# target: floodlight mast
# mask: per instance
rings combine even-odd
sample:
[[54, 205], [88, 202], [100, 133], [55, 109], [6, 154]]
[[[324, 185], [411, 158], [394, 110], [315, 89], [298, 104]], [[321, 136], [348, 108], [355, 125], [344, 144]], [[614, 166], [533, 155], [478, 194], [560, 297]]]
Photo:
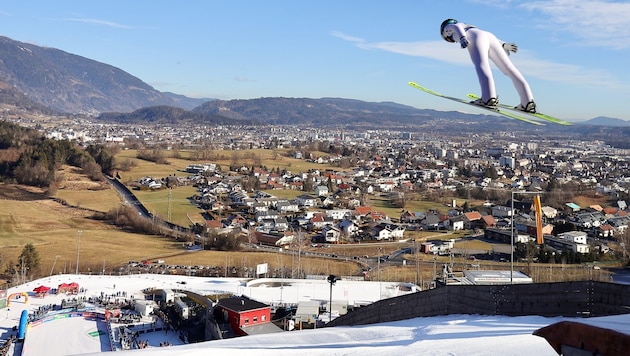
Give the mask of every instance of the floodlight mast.
[[338, 279], [338, 277], [332, 274], [328, 276], [327, 279], [330, 284], [330, 290], [329, 309], [329, 322], [333, 321], [332, 320], [332, 288]]

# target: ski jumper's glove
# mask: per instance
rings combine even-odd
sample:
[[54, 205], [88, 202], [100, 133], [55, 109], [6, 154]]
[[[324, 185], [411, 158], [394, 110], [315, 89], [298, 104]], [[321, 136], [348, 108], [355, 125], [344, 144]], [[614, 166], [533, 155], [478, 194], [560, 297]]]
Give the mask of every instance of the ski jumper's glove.
[[466, 49], [469, 44], [469, 42], [466, 37], [467, 36], [462, 36], [459, 41], [462, 49]]
[[503, 43], [501, 47], [505, 50], [506, 54], [510, 55], [510, 52], [512, 52], [516, 53], [518, 49], [517, 45], [514, 43]]

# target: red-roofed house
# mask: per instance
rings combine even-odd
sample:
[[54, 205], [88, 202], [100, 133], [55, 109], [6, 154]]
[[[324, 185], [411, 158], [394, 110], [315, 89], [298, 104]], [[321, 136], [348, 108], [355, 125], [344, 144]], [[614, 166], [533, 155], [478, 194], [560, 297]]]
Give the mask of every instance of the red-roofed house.
[[385, 213], [378, 211], [372, 211], [371, 214], [371, 216], [374, 221], [387, 220], [387, 216]]
[[368, 216], [372, 211], [372, 207], [368, 206], [359, 206], [355, 207], [355, 209], [361, 216]]
[[206, 231], [209, 231], [215, 229], [219, 229], [223, 227], [222, 224], [223, 223], [219, 220], [206, 220], [205, 223]]
[[247, 298], [237, 297], [233, 297], [220, 300], [215, 307], [214, 312], [215, 318], [224, 320], [229, 322], [235, 334], [241, 336], [255, 334], [259, 334], [277, 332], [283, 331], [271, 322], [271, 315], [270, 306]]
[[613, 215], [618, 214], [616, 213], [620, 210], [616, 207], [607, 207], [603, 209], [603, 213], [606, 214]]
[[333, 219], [329, 217], [324, 213], [315, 213], [311, 219], [310, 222], [314, 230], [315, 229], [322, 229], [324, 226], [329, 225], [333, 225], [334, 223]]
[[477, 211], [473, 211], [471, 212], [467, 212], [463, 214], [464, 216], [464, 222], [467, 229], [480, 228], [484, 227], [483, 226], [482, 215]]
[[483, 223], [485, 226], [485, 228], [494, 227], [496, 226], [496, 219], [491, 215], [483, 215], [482, 218]]
[[598, 237], [603, 238], [608, 238], [613, 236], [615, 231], [614, 227], [609, 224], [602, 224], [595, 229], [595, 231]]

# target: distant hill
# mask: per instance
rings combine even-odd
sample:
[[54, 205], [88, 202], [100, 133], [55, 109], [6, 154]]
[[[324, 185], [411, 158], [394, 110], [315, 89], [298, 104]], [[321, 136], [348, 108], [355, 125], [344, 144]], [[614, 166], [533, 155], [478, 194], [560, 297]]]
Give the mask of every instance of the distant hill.
[[201, 105], [206, 102], [211, 101], [217, 99], [205, 98], [192, 98], [182, 95], [169, 92], [163, 92], [163, 94], [171, 99], [175, 102], [175, 106], [183, 108], [189, 110], [191, 110]]
[[247, 119], [259, 121], [264, 124], [285, 125], [297, 124], [318, 126], [329, 125], [416, 125], [441, 119], [458, 120], [480, 120], [479, 115], [473, 115], [456, 112], [444, 112], [419, 109], [409, 106], [388, 102], [375, 103], [351, 99], [333, 98], [312, 99], [308, 98], [292, 98], [279, 97], [275, 98], [262, 98], [246, 100], [217, 100], [206, 102], [192, 111], [210, 114], [220, 114], [224, 116], [242, 120]]
[[0, 36], [0, 79], [35, 102], [60, 112], [70, 113], [115, 111], [126, 112], [135, 110], [142, 107], [158, 105], [178, 105], [178, 101], [168, 95], [161, 93], [139, 79], [115, 67], [53, 48], [47, 48], [12, 40], [6, 37]]
[[260, 124], [252, 120], [245, 119], [241, 120], [227, 117], [217, 114], [208, 114], [190, 111], [180, 108], [162, 105], [164, 106], [158, 106], [148, 107], [136, 110], [130, 113], [104, 113], [98, 116], [98, 121], [114, 122], [122, 124], [161, 124], [165, 125], [198, 124], [233, 125], [255, 125]]
[[630, 126], [630, 121], [614, 118], [600, 116], [592, 119], [580, 122], [580, 124], [585, 125], [610, 126], [615, 127], [625, 127]]

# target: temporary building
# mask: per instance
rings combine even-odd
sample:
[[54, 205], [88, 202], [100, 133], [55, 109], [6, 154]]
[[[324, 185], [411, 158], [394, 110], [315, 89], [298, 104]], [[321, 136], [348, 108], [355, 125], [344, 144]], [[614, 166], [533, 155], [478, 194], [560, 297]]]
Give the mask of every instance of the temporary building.
[[39, 297], [43, 297], [48, 293], [51, 288], [46, 286], [40, 285], [33, 290], [36, 296]]
[[72, 282], [70, 283], [63, 283], [58, 286], [58, 293], [63, 293], [78, 294], [79, 290], [79, 286], [77, 282]]

